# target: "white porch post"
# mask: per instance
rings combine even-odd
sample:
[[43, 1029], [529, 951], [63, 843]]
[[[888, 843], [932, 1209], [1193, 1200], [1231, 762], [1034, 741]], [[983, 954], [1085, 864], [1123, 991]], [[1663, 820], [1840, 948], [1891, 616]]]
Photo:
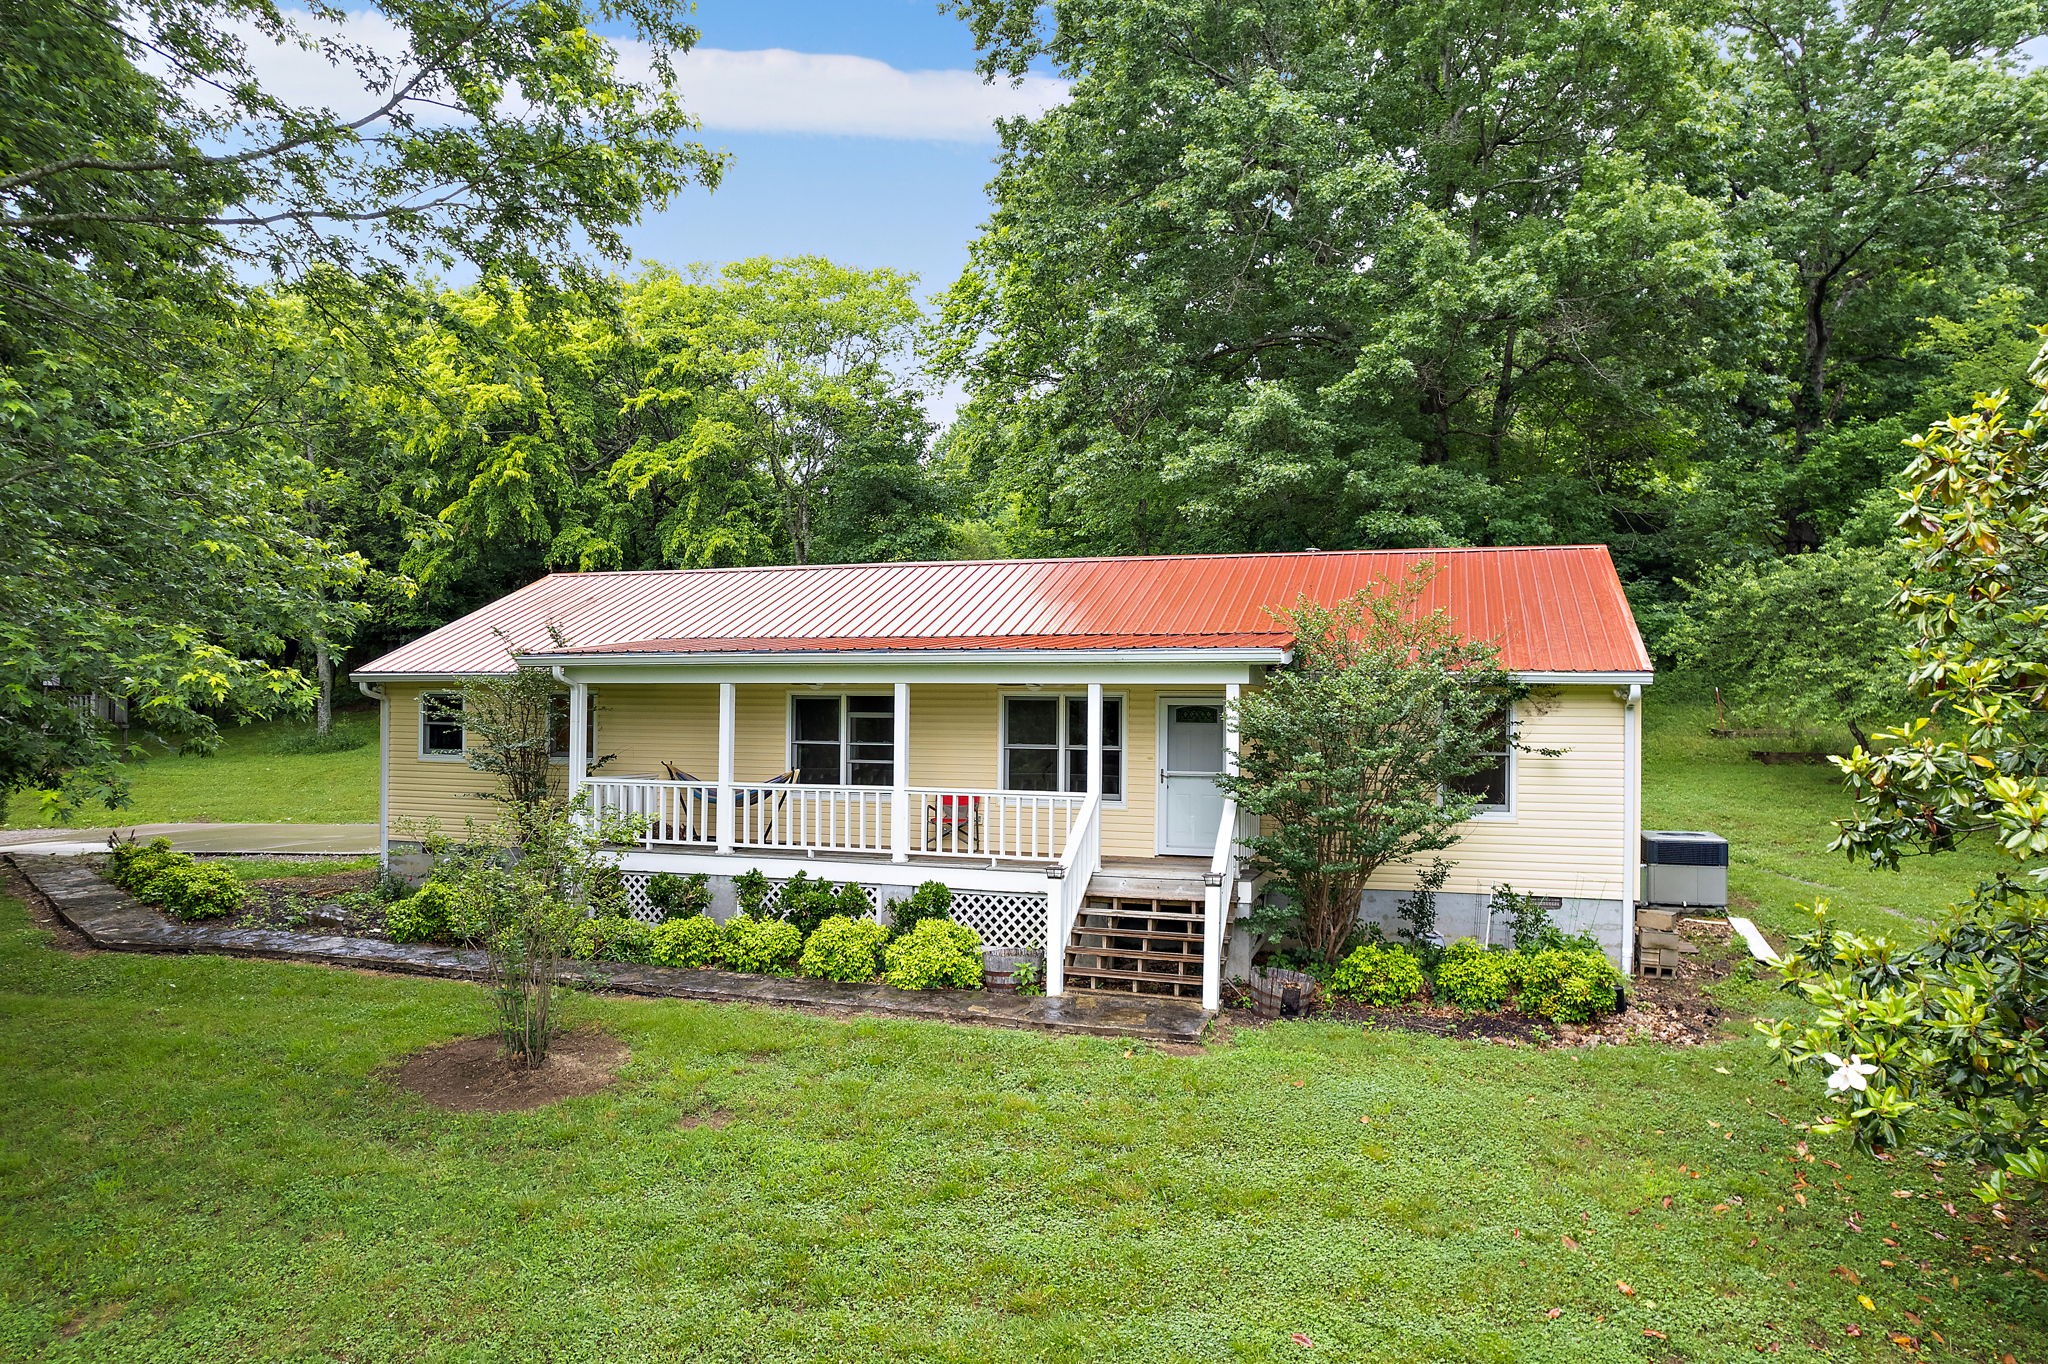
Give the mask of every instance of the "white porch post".
[[568, 798], [573, 805], [589, 775], [589, 690], [587, 682], [573, 681], [569, 685]]
[[1090, 682], [1087, 687], [1086, 712], [1087, 747], [1086, 788], [1088, 794], [1100, 796], [1103, 783], [1103, 685], [1099, 682]]
[[910, 688], [907, 682], [898, 681], [894, 685], [894, 697], [892, 783], [890, 814], [891, 862], [904, 863], [908, 861], [910, 840], [909, 745]]
[[[1219, 1010], [1225, 942], [1234, 902], [1237, 857], [1234, 844], [1223, 857], [1224, 880], [1210, 884], [1205, 899], [1207, 917], [1205, 922], [1202, 988], [1202, 1005], [1205, 1010]], [[1241, 749], [1235, 711], [1241, 695], [1240, 683], [1227, 683], [1225, 689], [1224, 771], [1229, 776], [1238, 774]], [[1240, 822], [1235, 815], [1235, 800], [1230, 803], [1233, 819], [1230, 835], [1233, 840], [1238, 836]]]
[[719, 688], [718, 753], [718, 781], [716, 823], [717, 850], [722, 854], [731, 853], [734, 844], [736, 820], [734, 782], [736, 715], [736, 683], [720, 682]]

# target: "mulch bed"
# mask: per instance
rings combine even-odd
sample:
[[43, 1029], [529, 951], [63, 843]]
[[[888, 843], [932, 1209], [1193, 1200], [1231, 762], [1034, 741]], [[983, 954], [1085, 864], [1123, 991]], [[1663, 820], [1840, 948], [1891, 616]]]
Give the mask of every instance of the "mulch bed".
[[359, 868], [317, 876], [272, 878], [249, 881], [250, 903], [244, 911], [220, 922], [240, 927], [267, 928], [373, 937], [384, 937], [384, 920], [381, 909], [357, 909], [338, 903], [341, 896], [374, 889], [379, 876], [376, 868]]
[[[1365, 1026], [1492, 1042], [1505, 1045], [1582, 1047], [1648, 1041], [1677, 1046], [1695, 1045], [1718, 1039], [1728, 1016], [1705, 991], [1728, 974], [1743, 957], [1730, 949], [1731, 929], [1725, 920], [1682, 919], [1679, 932], [1702, 948], [1699, 954], [1683, 957], [1677, 977], [1635, 979], [1629, 983], [1629, 1009], [1583, 1025], [1561, 1024], [1508, 1009], [1496, 1014], [1472, 1013], [1426, 1000], [1391, 1008], [1320, 998], [1309, 1015], [1312, 1019], [1355, 1022]], [[1249, 990], [1234, 984], [1224, 990], [1224, 1011], [1234, 1027], [1265, 1026], [1252, 1011]]]
[[509, 1061], [496, 1037], [467, 1038], [409, 1056], [385, 1077], [393, 1083], [446, 1111], [498, 1113], [532, 1110], [565, 1099], [599, 1093], [612, 1085], [630, 1054], [623, 1042], [595, 1030], [580, 1030], [558, 1036], [542, 1066], [529, 1069]]

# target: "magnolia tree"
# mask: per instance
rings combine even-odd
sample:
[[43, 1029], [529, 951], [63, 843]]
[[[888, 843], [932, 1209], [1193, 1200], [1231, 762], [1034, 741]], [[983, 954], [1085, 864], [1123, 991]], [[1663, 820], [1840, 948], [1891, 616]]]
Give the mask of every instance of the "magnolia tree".
[[1821, 1130], [1849, 1132], [1865, 1148], [1894, 1147], [1912, 1131], [1990, 1169], [1979, 1193], [1988, 1200], [2040, 1192], [2048, 1177], [2048, 805], [2048, 348], [2030, 375], [2043, 396], [2023, 415], [2002, 392], [1912, 441], [1908, 504], [1898, 521], [1915, 563], [1896, 604], [1915, 636], [1905, 655], [1921, 714], [1838, 762], [1859, 807], [1833, 846], [1879, 866], [1896, 867], [1905, 856], [1947, 853], [1968, 839], [1991, 843], [2003, 861], [1929, 943], [1914, 947], [1833, 930], [1825, 920], [1791, 945], [1785, 978], [1820, 1011], [1810, 1024], [1781, 1020], [1759, 1025], [1795, 1069], [1824, 1069], [1838, 1111]]
[[1220, 779], [1244, 810], [1261, 817], [1261, 832], [1246, 840], [1252, 867], [1275, 878], [1299, 913], [1294, 930], [1313, 958], [1335, 962], [1351, 943], [1366, 882], [1383, 866], [1452, 845], [1479, 798], [1459, 788], [1461, 781], [1485, 767], [1499, 740], [1503, 707], [1521, 693], [1490, 645], [1462, 638], [1442, 610], [1422, 613], [1417, 602], [1432, 572], [1426, 567], [1404, 581], [1364, 590], [1329, 609], [1304, 600], [1285, 615], [1296, 639], [1294, 663], [1238, 702], [1234, 716], [1244, 745], [1238, 774]]

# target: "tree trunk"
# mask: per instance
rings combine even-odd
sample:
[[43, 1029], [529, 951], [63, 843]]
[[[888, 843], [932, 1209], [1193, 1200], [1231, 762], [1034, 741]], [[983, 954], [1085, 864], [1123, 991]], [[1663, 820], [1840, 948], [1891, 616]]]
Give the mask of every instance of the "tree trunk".
[[318, 683], [318, 696], [316, 704], [316, 733], [324, 737], [331, 731], [333, 716], [333, 690], [334, 674], [333, 659], [324, 640], [316, 640], [314, 646], [316, 671]]
[[1856, 720], [1850, 719], [1845, 722], [1856, 745], [1868, 751], [1870, 747], [1869, 741], [1865, 733]]

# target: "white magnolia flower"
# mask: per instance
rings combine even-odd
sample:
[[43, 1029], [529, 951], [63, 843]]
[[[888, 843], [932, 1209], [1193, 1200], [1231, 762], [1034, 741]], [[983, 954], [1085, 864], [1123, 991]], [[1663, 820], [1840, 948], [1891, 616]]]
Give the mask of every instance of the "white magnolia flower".
[[1821, 1058], [1834, 1069], [1828, 1080], [1828, 1088], [1831, 1093], [1844, 1093], [1850, 1091], [1866, 1091], [1868, 1087], [1868, 1077], [1876, 1073], [1879, 1068], [1874, 1065], [1862, 1062], [1859, 1057], [1852, 1055], [1847, 1061], [1833, 1053], [1824, 1053]]

